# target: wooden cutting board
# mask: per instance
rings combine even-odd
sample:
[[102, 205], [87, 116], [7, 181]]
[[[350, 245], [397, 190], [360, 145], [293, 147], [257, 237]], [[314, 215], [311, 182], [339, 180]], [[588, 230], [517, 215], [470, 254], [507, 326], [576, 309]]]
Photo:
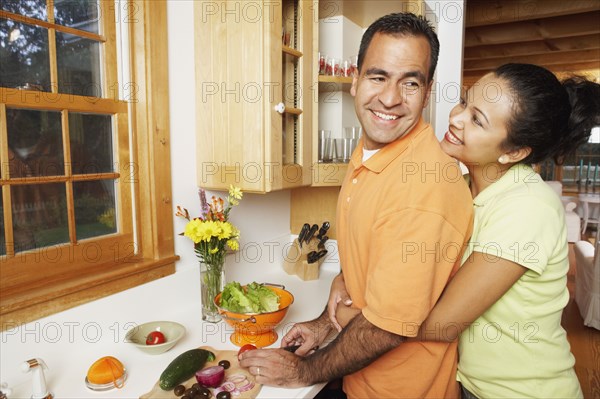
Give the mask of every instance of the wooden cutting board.
[[[217, 350], [211, 347], [202, 346], [201, 349], [209, 350], [215, 354], [216, 359], [211, 362], [207, 362], [204, 367], [216, 366], [220, 360], [228, 360], [231, 365], [229, 369], [225, 370], [225, 380], [232, 375], [239, 374], [245, 375], [247, 379], [255, 384], [251, 390], [239, 393], [241, 394], [237, 396], [232, 394], [232, 399], [252, 399], [256, 398], [262, 386], [262, 385], [256, 383], [254, 377], [247, 369], [240, 367], [237, 357], [237, 351], [227, 350]], [[140, 399], [174, 399], [179, 398], [174, 394], [173, 390], [165, 391], [160, 388], [158, 381], [157, 381], [151, 391], [141, 396]], [[195, 377], [193, 377], [183, 383], [186, 389], [191, 387], [196, 381]], [[215, 396], [213, 393], [213, 399]]]

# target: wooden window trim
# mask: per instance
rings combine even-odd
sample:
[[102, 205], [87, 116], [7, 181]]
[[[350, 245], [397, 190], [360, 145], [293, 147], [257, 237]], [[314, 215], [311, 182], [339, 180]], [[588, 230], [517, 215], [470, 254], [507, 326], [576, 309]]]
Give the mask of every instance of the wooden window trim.
[[[0, 283], [3, 288], [0, 292], [0, 331], [154, 280], [175, 272], [174, 235], [172, 215], [169, 127], [167, 23], [166, 0], [132, 0], [128, 5], [127, 15], [129, 26], [132, 73], [132, 81], [135, 85], [135, 98], [129, 103], [130, 121], [132, 125], [134, 147], [131, 153], [133, 172], [136, 178], [135, 189], [136, 226], [139, 246], [139, 256], [111, 258], [109, 248], [102, 252], [106, 257], [75, 272], [66, 270], [64, 274], [55, 274], [43, 284], [29, 284], [3, 280], [2, 260], [0, 256]], [[81, 241], [81, 250], [88, 242], [103, 248], [103, 239]], [[12, 89], [0, 89], [0, 101], [4, 101]], [[25, 266], [35, 254], [28, 254], [23, 257]], [[126, 239], [117, 249], [124, 251], [129, 243]], [[108, 76], [106, 84], [116, 80], [114, 76]], [[62, 247], [56, 246], [49, 251], [60, 251]], [[46, 259], [53, 259], [51, 253], [46, 253]]]

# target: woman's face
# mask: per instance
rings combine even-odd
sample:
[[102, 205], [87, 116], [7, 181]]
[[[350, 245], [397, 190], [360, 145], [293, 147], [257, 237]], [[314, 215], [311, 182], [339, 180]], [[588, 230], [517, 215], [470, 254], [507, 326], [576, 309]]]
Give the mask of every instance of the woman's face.
[[472, 167], [484, 167], [491, 164], [498, 164], [498, 158], [507, 152], [501, 146], [507, 137], [507, 128], [512, 112], [513, 102], [509, 87], [505, 81], [489, 73], [482, 78], [466, 92], [457, 105], [451, 111], [449, 119], [449, 129], [441, 143], [442, 149], [449, 155], [457, 159], [466, 165]]

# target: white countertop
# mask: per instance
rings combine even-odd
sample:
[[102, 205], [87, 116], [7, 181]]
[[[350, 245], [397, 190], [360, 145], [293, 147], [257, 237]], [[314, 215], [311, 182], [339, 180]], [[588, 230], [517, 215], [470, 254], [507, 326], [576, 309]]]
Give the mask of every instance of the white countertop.
[[[57, 398], [137, 398], [151, 389], [166, 366], [177, 356], [186, 350], [207, 345], [222, 350], [238, 350], [229, 340], [233, 329], [223, 321], [214, 324], [202, 322], [199, 286], [199, 273], [197, 267], [190, 265], [172, 275], [42, 319], [0, 333], [0, 383], [7, 383], [13, 392], [9, 398], [29, 398], [31, 394], [31, 375], [20, 371], [20, 364], [31, 358], [42, 358], [49, 368], [45, 373], [48, 389]], [[296, 276], [286, 274], [281, 267], [284, 244], [278, 247], [283, 249], [264, 251], [260, 259], [243, 259], [231, 254], [226, 263], [226, 281], [238, 281], [243, 284], [255, 281], [283, 284], [296, 298], [278, 329], [279, 339], [272, 347], [278, 347], [281, 337], [294, 323], [311, 319], [319, 315], [324, 308], [332, 279], [339, 271], [336, 242], [328, 241], [329, 254], [321, 266], [319, 280], [303, 281]], [[186, 334], [174, 348], [160, 355], [148, 355], [132, 345], [125, 343], [125, 333], [133, 326], [154, 320], [171, 320], [183, 324], [187, 330]], [[123, 389], [103, 392], [94, 392], [85, 387], [84, 380], [91, 363], [104, 356], [114, 356], [123, 363], [129, 376]], [[286, 389], [263, 386], [257, 398], [312, 398], [322, 388], [323, 384], [299, 389]]]

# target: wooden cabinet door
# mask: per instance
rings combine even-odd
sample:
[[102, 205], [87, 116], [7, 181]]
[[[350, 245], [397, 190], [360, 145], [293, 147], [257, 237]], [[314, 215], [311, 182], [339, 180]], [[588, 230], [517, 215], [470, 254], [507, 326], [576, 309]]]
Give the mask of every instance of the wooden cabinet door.
[[[301, 77], [313, 58], [312, 32], [316, 24], [308, 11], [313, 2], [300, 0], [252, 2], [236, 1], [197, 2], [195, 6], [196, 114], [198, 185], [211, 189], [226, 189], [231, 183], [249, 192], [266, 192], [309, 184], [310, 150], [313, 112], [302, 109], [304, 101], [291, 105], [286, 96], [291, 81], [294, 86], [292, 92], [304, 92], [305, 79]], [[306, 49], [308, 56], [303, 53], [292, 62], [295, 67], [295, 81], [290, 76], [289, 57], [283, 50], [282, 29], [291, 7], [308, 9], [297, 13], [296, 38], [299, 48]], [[283, 112], [277, 110], [281, 103]]]

